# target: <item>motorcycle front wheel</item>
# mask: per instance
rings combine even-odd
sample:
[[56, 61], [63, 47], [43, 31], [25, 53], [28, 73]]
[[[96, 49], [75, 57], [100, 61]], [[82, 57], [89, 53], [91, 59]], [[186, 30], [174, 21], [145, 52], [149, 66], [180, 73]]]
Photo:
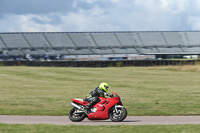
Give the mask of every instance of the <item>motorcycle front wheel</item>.
[[79, 122], [85, 119], [86, 117], [85, 111], [84, 113], [83, 111], [76, 109], [78, 108], [72, 108], [69, 113], [69, 119], [74, 122]]
[[117, 112], [114, 107], [109, 111], [109, 118], [114, 122], [119, 122], [124, 120], [127, 116], [127, 110], [124, 108], [117, 108]]

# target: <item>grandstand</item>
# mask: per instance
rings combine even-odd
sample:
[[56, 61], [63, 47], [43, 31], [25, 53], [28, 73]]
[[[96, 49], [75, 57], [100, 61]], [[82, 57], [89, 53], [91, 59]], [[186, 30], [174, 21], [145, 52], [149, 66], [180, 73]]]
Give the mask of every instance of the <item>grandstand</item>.
[[155, 55], [156, 57], [167, 58], [167, 55], [200, 55], [200, 31], [145, 31], [131, 32], [125, 32], [32, 32], [10, 33], [0, 33], [0, 59], [3, 60], [14, 59], [12, 60], [25, 59], [30, 59], [51, 58], [51, 60], [57, 60], [61, 59], [66, 56], [71, 57], [82, 57], [80, 56], [87, 57], [98, 57], [108, 55], [112, 56], [115, 55], [121, 56], [138, 55]]

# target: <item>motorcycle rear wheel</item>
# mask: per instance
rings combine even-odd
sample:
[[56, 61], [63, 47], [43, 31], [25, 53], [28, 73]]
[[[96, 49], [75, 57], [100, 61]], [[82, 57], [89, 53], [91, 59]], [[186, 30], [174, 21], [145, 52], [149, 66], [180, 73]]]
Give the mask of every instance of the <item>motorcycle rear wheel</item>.
[[117, 108], [118, 114], [116, 111], [114, 107], [110, 110], [109, 114], [109, 118], [114, 122], [119, 122], [124, 120], [127, 116], [127, 110], [124, 108]]
[[86, 116], [85, 112], [81, 111], [76, 108], [72, 108], [69, 113], [69, 119], [74, 122], [79, 122], [85, 119], [86, 117]]

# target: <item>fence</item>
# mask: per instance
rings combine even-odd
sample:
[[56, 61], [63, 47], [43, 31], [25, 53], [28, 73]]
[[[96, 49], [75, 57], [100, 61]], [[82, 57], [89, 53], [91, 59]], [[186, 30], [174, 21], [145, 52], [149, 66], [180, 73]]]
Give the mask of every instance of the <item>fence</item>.
[[124, 61], [0, 61], [0, 65], [3, 66], [44, 66], [48, 67], [46, 66], [52, 67], [50, 66], [61, 67], [118, 67], [137, 66], [157, 66], [176, 65], [193, 65], [199, 63], [200, 63], [200, 61], [198, 60], [126, 60]]

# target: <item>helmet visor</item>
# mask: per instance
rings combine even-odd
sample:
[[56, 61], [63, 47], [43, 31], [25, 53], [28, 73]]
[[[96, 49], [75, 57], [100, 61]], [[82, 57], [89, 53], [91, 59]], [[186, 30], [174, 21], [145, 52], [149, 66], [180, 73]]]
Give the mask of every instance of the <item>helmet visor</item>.
[[105, 85], [104, 87], [108, 90], [109, 87]]

